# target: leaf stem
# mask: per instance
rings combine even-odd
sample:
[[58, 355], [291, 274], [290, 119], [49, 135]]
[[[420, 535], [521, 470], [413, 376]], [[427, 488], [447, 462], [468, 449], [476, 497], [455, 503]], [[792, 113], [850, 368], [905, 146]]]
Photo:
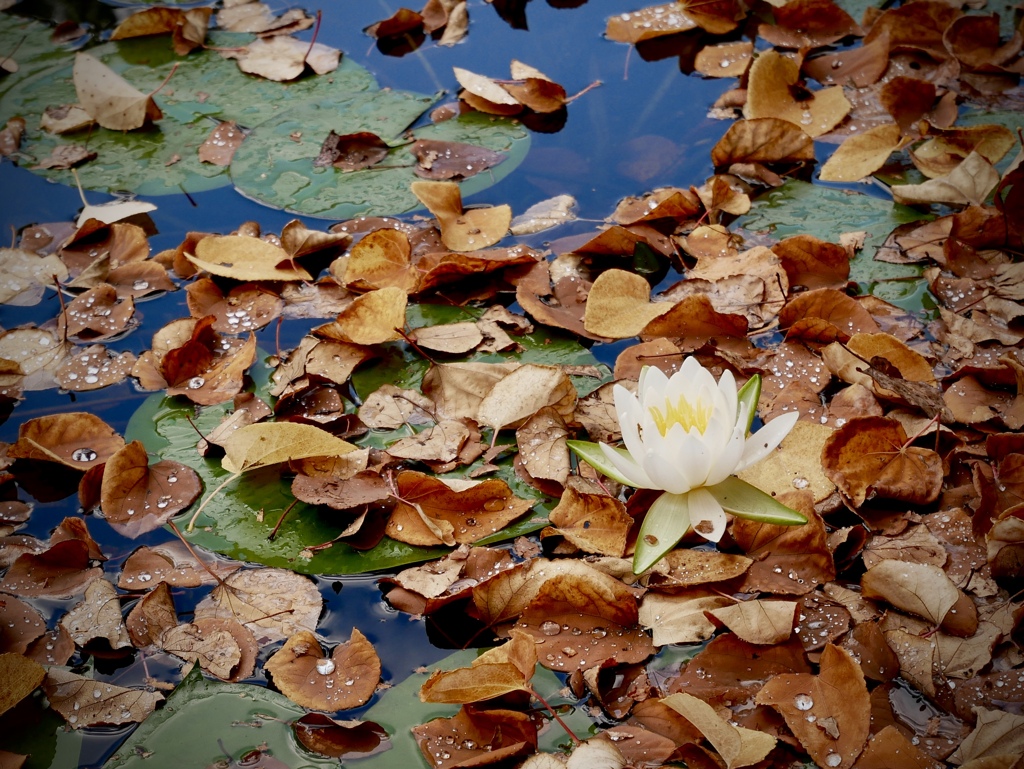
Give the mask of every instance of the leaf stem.
[[207, 504], [227, 485], [241, 476], [241, 473], [236, 473], [227, 477], [200, 505], [198, 509], [194, 512], [187, 525], [186, 531], [190, 533], [194, 530], [195, 522]]
[[552, 706], [536, 690], [528, 681], [526, 684], [526, 690], [540, 702], [567, 734], [570, 738], [575, 746], [581, 745], [581, 741], [561, 718]]

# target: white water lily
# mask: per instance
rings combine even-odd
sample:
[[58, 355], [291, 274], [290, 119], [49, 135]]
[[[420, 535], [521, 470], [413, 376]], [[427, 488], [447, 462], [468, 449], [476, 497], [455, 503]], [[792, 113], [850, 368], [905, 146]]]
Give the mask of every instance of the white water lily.
[[579, 456], [614, 480], [633, 487], [663, 491], [646, 514], [635, 549], [634, 572], [639, 574], [655, 563], [676, 545], [690, 527], [708, 540], [719, 542], [726, 525], [726, 512], [760, 521], [786, 525], [807, 523], [805, 517], [734, 475], [764, 458], [779, 445], [800, 416], [793, 412], [773, 419], [754, 434], [749, 433], [760, 392], [760, 377], [754, 376], [738, 391], [732, 372], [726, 371], [718, 380], [693, 357], [687, 358], [678, 372], [669, 377], [656, 368], [646, 367], [641, 371], [636, 396], [620, 384], [613, 387], [614, 399], [625, 448], [574, 440], [568, 443]]

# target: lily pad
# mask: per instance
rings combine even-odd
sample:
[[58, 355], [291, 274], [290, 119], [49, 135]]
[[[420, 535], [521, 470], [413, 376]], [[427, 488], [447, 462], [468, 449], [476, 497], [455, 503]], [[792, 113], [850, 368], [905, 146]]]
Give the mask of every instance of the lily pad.
[[[0, 59], [14, 63], [17, 67], [16, 71], [0, 75], [0, 97], [4, 97], [12, 89], [23, 81], [59, 65], [70, 65], [73, 60], [73, 52], [67, 48], [56, 46], [51, 39], [52, 27], [37, 21], [6, 14], [2, 15], [3, 22], [0, 26]], [[8, 118], [14, 113], [8, 113], [5, 108], [4, 113]]]
[[[333, 540], [348, 524], [332, 509], [295, 503], [273, 541], [267, 538], [282, 515], [295, 502], [289, 480], [282, 477], [278, 466], [249, 471], [220, 491], [207, 505], [192, 532], [184, 534], [190, 542], [230, 557], [309, 574], [357, 574], [387, 569], [437, 558], [447, 553], [448, 549], [416, 547], [386, 538], [371, 550], [359, 551], [339, 542], [310, 556], [306, 548]], [[144, 401], [129, 421], [125, 440], [141, 440], [151, 455], [184, 463], [198, 472], [208, 494], [230, 476], [217, 459], [202, 459], [196, 451], [197, 429], [205, 435], [214, 428], [228, 411], [229, 405], [206, 407], [196, 415], [194, 405], [184, 399], [157, 394]], [[385, 359], [352, 379], [358, 396], [364, 397], [385, 382], [418, 389], [428, 364], [416, 355], [394, 344], [385, 348]], [[526, 350], [514, 356], [472, 356], [472, 360], [518, 360], [529, 362], [597, 365], [597, 361], [577, 341], [540, 334], [518, 338]], [[541, 529], [554, 502], [517, 478], [507, 458], [496, 475], [506, 481], [519, 497], [538, 499], [532, 514], [482, 541], [483, 545], [509, 539]], [[461, 320], [474, 317], [471, 311], [456, 308], [410, 307], [409, 322], [413, 327], [438, 322], [440, 317]], [[259, 365], [252, 373], [257, 382], [257, 392], [267, 400], [269, 370]], [[353, 442], [362, 445], [381, 446], [381, 435], [375, 434]], [[407, 434], [396, 431], [393, 440]]]
[[337, 767], [337, 760], [317, 756], [304, 750], [291, 736], [290, 722], [304, 715], [306, 711], [278, 693], [263, 687], [247, 684], [230, 684], [205, 679], [196, 664], [169, 696], [164, 706], [146, 719], [104, 765], [105, 769], [175, 765], [195, 767], [211, 767], [226, 759], [238, 759], [251, 751], [258, 749], [290, 767]]
[[[230, 171], [238, 192], [258, 202], [301, 215], [342, 220], [362, 215], [395, 215], [422, 208], [422, 204], [410, 191], [410, 183], [419, 179], [414, 172], [417, 160], [409, 148], [417, 138], [471, 144], [506, 154], [505, 160], [487, 171], [468, 178], [460, 184], [464, 197], [494, 184], [515, 169], [525, 157], [530, 145], [529, 133], [515, 121], [472, 112], [441, 123], [414, 128], [407, 134], [402, 133], [429, 104], [423, 101], [406, 101], [413, 95], [394, 91], [369, 94], [348, 103], [343, 110], [332, 105], [308, 104], [271, 119], [255, 128], [235, 154]], [[341, 135], [368, 131], [376, 134], [393, 147], [386, 158], [376, 165], [353, 172], [330, 167], [315, 168], [313, 164], [330, 129]], [[405, 114], [405, 106], [421, 104], [422, 108], [401, 125], [391, 119]]]
[[754, 201], [750, 212], [738, 219], [737, 225], [746, 229], [766, 231], [780, 239], [800, 234], [809, 234], [826, 241], [837, 242], [842, 233], [865, 231], [867, 235], [863, 247], [851, 262], [850, 280], [860, 284], [861, 290], [915, 313], [935, 307], [919, 266], [893, 264], [874, 260], [874, 255], [889, 234], [900, 224], [933, 218], [915, 209], [853, 191], [819, 186], [789, 179], [783, 186], [771, 191]]

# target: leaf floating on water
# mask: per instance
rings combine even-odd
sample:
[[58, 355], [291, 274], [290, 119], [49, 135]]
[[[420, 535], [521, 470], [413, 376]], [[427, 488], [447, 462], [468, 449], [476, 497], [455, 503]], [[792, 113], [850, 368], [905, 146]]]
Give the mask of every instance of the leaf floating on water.
[[374, 721], [340, 721], [332, 719], [323, 714], [314, 712], [306, 714], [292, 723], [292, 729], [296, 739], [307, 749], [317, 754], [334, 758], [354, 758], [375, 754], [387, 750], [391, 747], [387, 731]]
[[374, 133], [366, 131], [340, 135], [331, 130], [321, 146], [320, 153], [312, 163], [315, 168], [333, 166], [344, 171], [354, 171], [370, 167], [380, 162], [387, 157], [390, 149], [386, 142]]
[[230, 473], [239, 473], [288, 461], [320, 456], [329, 457], [338, 456], [354, 451], [356, 447], [313, 425], [288, 422], [256, 423], [240, 428], [224, 443], [225, 455], [221, 465]]
[[510, 233], [519, 236], [537, 233], [576, 219], [575, 209], [577, 205], [576, 199], [570, 195], [559, 195], [531, 206], [521, 214], [513, 218], [510, 224]]
[[201, 482], [194, 470], [177, 462], [162, 460], [150, 466], [147, 452], [141, 442], [133, 441], [110, 458], [104, 466], [101, 490], [101, 508], [107, 521], [124, 535], [133, 539], [162, 525], [194, 502], [201, 492]]
[[185, 253], [185, 257], [198, 267], [212, 274], [242, 281], [271, 280], [298, 281], [311, 281], [312, 277], [307, 271], [296, 265], [282, 248], [259, 238], [242, 235], [207, 236], [196, 244], [194, 254]]
[[89, 678], [56, 668], [49, 668], [43, 688], [52, 707], [62, 715], [71, 729], [78, 729], [89, 726], [112, 725], [141, 722], [154, 711], [157, 704], [164, 699], [160, 694], [139, 689], [127, 688]]
[[459, 180], [471, 177], [497, 165], [505, 160], [506, 155], [486, 148], [464, 143], [423, 139], [419, 139], [412, 144], [410, 150], [417, 158], [419, 162], [415, 172], [418, 177], [434, 180]]
[[19, 427], [19, 439], [8, 451], [8, 456], [19, 458], [57, 462], [73, 469], [84, 471], [94, 466], [102, 464], [125, 445], [122, 437], [98, 416], [88, 412], [76, 412], [44, 416], [26, 421]]
[[340, 50], [318, 43], [311, 43], [284, 35], [257, 39], [240, 50], [221, 52], [224, 57], [237, 59], [239, 68], [246, 73], [260, 76], [274, 81], [283, 82], [295, 80], [304, 72], [307, 66], [318, 75], [324, 75], [338, 68], [341, 55]]
[[241, 570], [229, 575], [197, 606], [194, 622], [204, 617], [233, 618], [246, 624], [261, 643], [284, 639], [301, 630], [314, 631], [317, 625], [324, 602], [315, 584], [304, 576], [282, 569], [261, 568]]
[[173, 47], [177, 55], [184, 56], [204, 43], [209, 22], [213, 9], [208, 7], [183, 9], [159, 7], [142, 9], [133, 13], [116, 27], [110, 35], [111, 40], [127, 39], [134, 37], [172, 33]]
[[25, 657], [20, 654], [5, 652], [0, 655], [0, 716], [30, 694], [43, 682], [47, 672], [40, 664]]
[[74, 607], [61, 619], [61, 623], [74, 641], [77, 646], [82, 647], [97, 639], [105, 639], [113, 650], [132, 645], [122, 617], [119, 597], [112, 583], [103, 578], [91, 582], [85, 593], [85, 600]]
[[80, 52], [75, 55], [74, 80], [79, 102], [98, 124], [111, 130], [128, 131], [142, 127], [147, 122], [160, 119], [163, 115], [150, 95], [144, 94], [91, 54]]
[[273, 678], [275, 686], [291, 700], [302, 707], [330, 712], [358, 707], [366, 703], [375, 691], [381, 675], [381, 662], [372, 645], [358, 629], [353, 629], [350, 640], [335, 647], [329, 656], [325, 656], [319, 643], [311, 632], [301, 631], [288, 638], [283, 647], [266, 662], [265, 668]]

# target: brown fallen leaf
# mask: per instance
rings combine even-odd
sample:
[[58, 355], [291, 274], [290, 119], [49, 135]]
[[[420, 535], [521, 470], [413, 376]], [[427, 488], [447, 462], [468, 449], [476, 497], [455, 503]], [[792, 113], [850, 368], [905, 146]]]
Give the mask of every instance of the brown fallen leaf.
[[223, 680], [234, 682], [251, 676], [255, 668], [258, 647], [252, 633], [235, 619], [206, 618], [198, 618], [192, 623], [179, 624], [169, 628], [159, 636], [158, 645], [164, 650], [188, 662], [197, 662], [204, 671]]
[[229, 166], [235, 152], [245, 139], [245, 134], [234, 121], [225, 121], [219, 123], [211, 132], [198, 149], [198, 157], [200, 162], [221, 166]]
[[803, 747], [818, 765], [847, 769], [853, 766], [869, 735], [870, 699], [861, 669], [849, 652], [832, 645], [827, 645], [821, 657], [819, 674], [782, 674], [768, 681], [756, 695], [756, 702], [772, 706], [780, 712]]
[[9, 652], [0, 653], [0, 715], [9, 710], [34, 691], [43, 681], [46, 675], [45, 669], [39, 664], [17, 653]]
[[341, 52], [337, 49], [318, 43], [311, 43], [285, 35], [277, 35], [269, 38], [259, 38], [240, 49], [221, 53], [227, 58], [236, 58], [240, 71], [280, 82], [286, 82], [298, 78], [305, 70], [307, 66], [320, 76], [336, 70], [340, 62]]
[[74, 641], [77, 646], [82, 647], [97, 639], [105, 639], [113, 650], [132, 645], [122, 617], [119, 597], [112, 583], [104, 579], [98, 579], [91, 582], [86, 589], [84, 601], [75, 606], [61, 619], [61, 623]]
[[831, 130], [849, 113], [851, 106], [840, 87], [832, 87], [813, 92], [799, 89], [801, 99], [794, 98], [794, 87], [798, 86], [799, 68], [798, 63], [771, 49], [762, 53], [752, 64], [748, 74], [747, 100], [744, 109], [744, 116], [748, 119], [772, 117], [783, 119], [798, 126], [811, 137], [817, 137]]
[[268, 659], [264, 666], [273, 678], [274, 685], [291, 700], [303, 707], [330, 712], [354, 708], [366, 703], [376, 689], [381, 673], [381, 663], [372, 645], [358, 629], [353, 629], [350, 640], [335, 647], [329, 656], [325, 656], [319, 643], [310, 631], [300, 631], [288, 638], [283, 647]]
[[514, 761], [535, 752], [537, 741], [537, 727], [527, 714], [513, 710], [503, 709], [480, 710], [464, 705], [452, 718], [437, 718], [412, 728], [413, 734], [426, 761], [438, 769], [455, 769], [460, 766], [480, 766]]
[[488, 248], [504, 238], [511, 222], [511, 207], [504, 205], [463, 210], [461, 195], [458, 183], [445, 181], [417, 181], [410, 184], [412, 192], [438, 220], [442, 241], [446, 247], [454, 251], [473, 251]]
[[390, 147], [382, 138], [371, 132], [360, 132], [340, 135], [331, 130], [323, 142], [319, 154], [312, 164], [316, 168], [332, 166], [345, 171], [355, 171], [370, 167], [384, 160], [388, 155]]
[[213, 9], [208, 7], [201, 7], [185, 9], [162, 7], [140, 9], [133, 13], [116, 27], [110, 35], [110, 40], [116, 40], [144, 36], [171, 33], [175, 53], [183, 57], [204, 43], [209, 22]]
[[189, 506], [199, 497], [202, 487], [197, 473], [189, 467], [166, 459], [149, 466], [147, 453], [140, 441], [133, 441], [110, 458], [104, 466], [101, 490], [101, 508], [107, 521], [122, 534], [133, 539], [146, 532], [157, 528]]
[[99, 417], [86, 411], [51, 415], [30, 419], [20, 425], [18, 441], [7, 450], [8, 457], [56, 462], [76, 470], [84, 471], [105, 462], [125, 445], [123, 439]]
[[316, 712], [307, 714], [292, 722], [292, 731], [299, 743], [308, 750], [319, 755], [340, 759], [351, 758], [375, 754], [391, 748], [388, 733], [378, 723], [371, 721], [338, 721]]
[[689, 694], [680, 692], [661, 699], [661, 703], [676, 711], [700, 731], [703, 736], [711, 743], [724, 761], [727, 768], [732, 769], [751, 765], [761, 761], [776, 744], [776, 739], [771, 735], [732, 725], [717, 714], [711, 705]]
[[194, 622], [204, 617], [233, 618], [245, 623], [260, 642], [282, 640], [303, 630], [311, 632], [317, 627], [324, 600], [313, 582], [306, 577], [284, 569], [258, 568], [237, 571], [227, 577], [196, 607]]
[[154, 589], [147, 593], [134, 605], [125, 621], [125, 625], [133, 645], [140, 649], [157, 644], [164, 632], [176, 626], [178, 621], [169, 585], [165, 582], [160, 582]]
[[634, 520], [626, 511], [625, 505], [617, 499], [603, 494], [590, 494], [576, 491], [570, 487], [565, 489], [558, 503], [549, 515], [554, 531], [585, 552], [622, 558], [625, 552], [628, 534]]
[[161, 694], [140, 689], [127, 688], [89, 678], [56, 668], [50, 668], [47, 672], [43, 687], [51, 706], [63, 716], [71, 729], [78, 729], [89, 726], [110, 725], [141, 722], [154, 711], [157, 704], [164, 699]]
[[452, 179], [459, 180], [469, 178], [496, 166], [505, 160], [505, 154], [475, 145], [463, 143], [434, 140], [419, 139], [412, 144], [409, 149], [419, 162], [415, 170], [416, 175], [426, 179], [443, 181]]
[[26, 597], [69, 598], [83, 592], [91, 581], [102, 577], [103, 571], [100, 567], [90, 567], [88, 545], [80, 540], [68, 540], [58, 543], [40, 553], [28, 552], [21, 554], [7, 570], [0, 584], [0, 591], [17, 594]]

